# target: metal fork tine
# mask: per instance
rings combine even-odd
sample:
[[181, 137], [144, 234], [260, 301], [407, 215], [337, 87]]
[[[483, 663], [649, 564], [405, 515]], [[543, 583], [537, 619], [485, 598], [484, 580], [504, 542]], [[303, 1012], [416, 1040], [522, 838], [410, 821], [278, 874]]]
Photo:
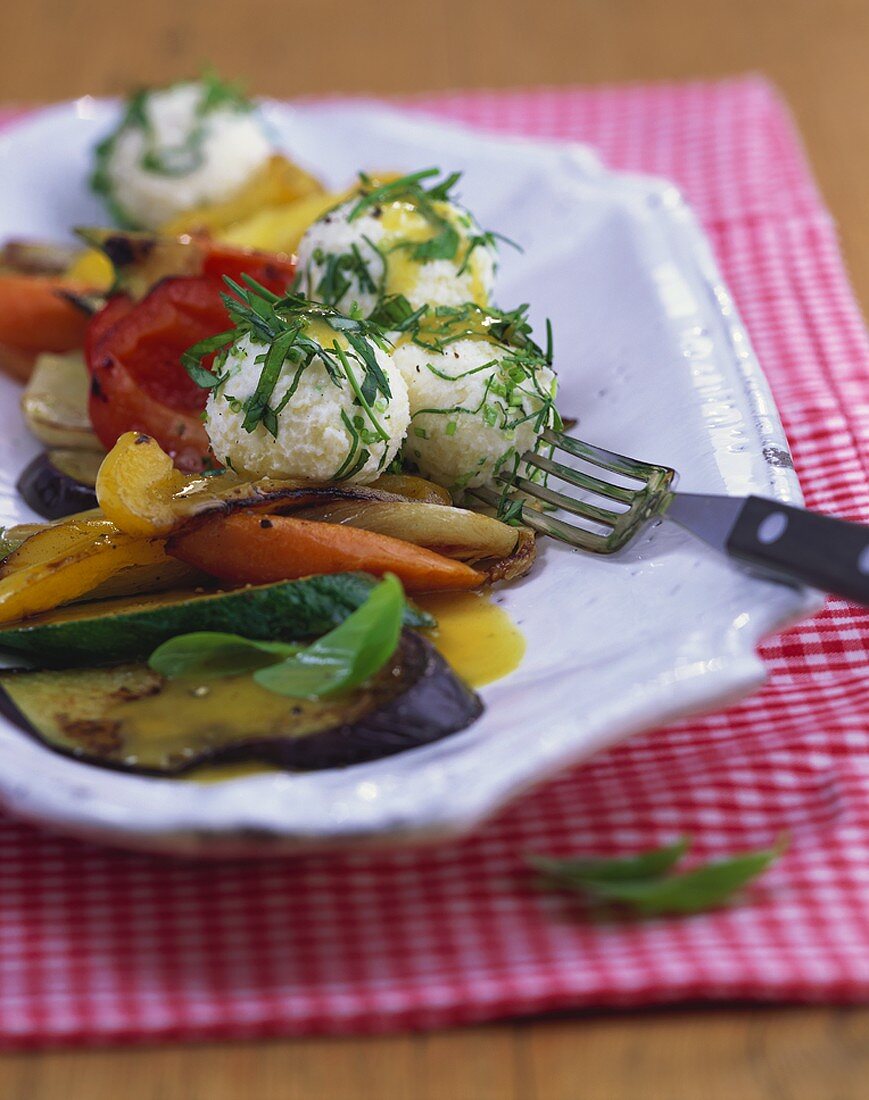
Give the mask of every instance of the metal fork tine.
[[[522, 522], [527, 526], [539, 532], [576, 547], [600, 553], [601, 536], [575, 525], [569, 524], [554, 517], [540, 513], [533, 509], [529, 508], [523, 510]], [[501, 495], [482, 486], [471, 490], [472, 495], [493, 507], [497, 507], [501, 499]]]
[[[593, 493], [602, 498], [627, 504], [627, 509], [620, 512], [606, 510], [583, 500], [577, 500], [528, 478], [500, 472], [499, 478], [506, 486], [507, 499], [514, 502], [533, 497], [593, 523], [602, 530], [592, 531], [585, 527], [568, 523], [530, 507], [522, 508], [522, 522], [535, 530], [578, 548], [605, 555], [612, 554], [624, 547], [650, 518], [661, 513], [677, 475], [672, 468], [637, 461], [548, 429], [541, 435], [541, 441], [613, 474], [622, 475], [643, 483], [635, 489], [613, 484], [557, 462], [548, 456], [533, 452], [523, 454], [520, 461], [572, 485]], [[497, 508], [502, 504], [502, 495], [492, 489], [476, 488], [469, 492], [478, 499]]]
[[541, 440], [599, 467], [644, 482], [655, 469], [651, 464], [641, 462], [567, 436], [551, 429], [546, 429], [541, 436]]
[[574, 499], [526, 478], [511, 479], [509, 475], [501, 474], [501, 480], [511, 485], [514, 489], [546, 502], [572, 514], [578, 515], [609, 527], [614, 527], [621, 514], [600, 508], [588, 502]]
[[522, 457], [522, 461], [545, 471], [572, 485], [585, 489], [598, 495], [629, 504], [640, 489], [634, 490], [612, 484], [580, 471], [557, 462], [546, 456], [527, 451]]

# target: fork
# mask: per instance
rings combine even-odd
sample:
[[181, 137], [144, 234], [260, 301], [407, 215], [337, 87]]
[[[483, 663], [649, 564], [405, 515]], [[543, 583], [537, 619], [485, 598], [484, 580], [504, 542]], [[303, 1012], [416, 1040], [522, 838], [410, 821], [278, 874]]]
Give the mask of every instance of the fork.
[[[482, 502], [497, 507], [508, 501], [520, 510], [523, 524], [579, 549], [605, 555], [614, 554], [628, 544], [651, 519], [665, 516], [743, 564], [773, 580], [808, 585], [869, 606], [869, 527], [756, 496], [734, 497], [674, 492], [678, 474], [674, 469], [632, 459], [548, 428], [540, 438], [551, 454], [529, 451], [520, 456], [528, 476], [501, 471], [502, 493], [481, 486], [472, 492]], [[609, 477], [597, 476], [555, 460], [554, 453], [561, 452], [603, 471]], [[573, 524], [527, 505], [526, 496], [585, 521]], [[606, 506], [551, 488], [550, 479], [557, 479], [601, 500]]]

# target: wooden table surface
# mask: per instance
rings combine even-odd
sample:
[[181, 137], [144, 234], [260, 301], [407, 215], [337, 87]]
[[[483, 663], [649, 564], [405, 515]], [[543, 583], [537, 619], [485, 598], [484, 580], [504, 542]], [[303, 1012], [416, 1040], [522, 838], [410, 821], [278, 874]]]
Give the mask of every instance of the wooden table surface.
[[[852, 278], [864, 308], [869, 302], [869, 5], [866, 0], [426, 0], [379, 0], [352, 6], [342, 0], [155, 0], [133, 6], [114, 0], [7, 0], [0, 9], [0, 102], [40, 102], [89, 92], [99, 94], [195, 72], [207, 60], [256, 92], [279, 96], [330, 91], [392, 93], [445, 88], [685, 78], [762, 70], [779, 84], [795, 112], [827, 202], [839, 222]], [[1, 1100], [271, 1100], [277, 1098], [468, 1100], [614, 1100], [618, 1098], [840, 1100], [869, 1096], [869, 1010], [815, 1007], [683, 1009], [639, 1014], [580, 1015], [418, 1036], [232, 1044], [155, 1049], [6, 1055], [0, 1062]]]

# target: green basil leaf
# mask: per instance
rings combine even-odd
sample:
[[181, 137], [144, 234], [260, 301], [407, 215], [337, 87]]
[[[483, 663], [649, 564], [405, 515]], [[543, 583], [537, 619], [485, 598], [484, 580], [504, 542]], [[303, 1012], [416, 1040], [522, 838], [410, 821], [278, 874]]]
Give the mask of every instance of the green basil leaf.
[[562, 859], [534, 856], [529, 856], [526, 861], [545, 878], [570, 886], [576, 883], [582, 884], [589, 880], [604, 882], [611, 881], [656, 879], [672, 868], [688, 850], [690, 842], [686, 836], [668, 845], [633, 856], [618, 858], [583, 857]]
[[379, 671], [394, 653], [399, 641], [405, 604], [403, 590], [397, 578], [388, 574], [362, 606], [348, 616], [340, 625], [311, 645], [277, 664], [261, 669], [254, 674], [255, 681], [272, 692], [291, 697], [320, 697], [348, 690], [359, 685]]
[[770, 866], [780, 853], [776, 848], [737, 856], [710, 863], [688, 872], [655, 880], [608, 882], [589, 880], [585, 888], [596, 901], [628, 905], [641, 915], [692, 914], [720, 907], [738, 891]]
[[300, 647], [280, 642], [256, 641], [232, 633], [212, 632], [193, 632], [167, 640], [150, 655], [149, 667], [169, 679], [182, 678], [220, 678], [252, 672], [294, 654]]
[[620, 906], [642, 916], [693, 914], [717, 908], [729, 901], [736, 893], [768, 868], [785, 849], [784, 840], [768, 850], [746, 853], [714, 861], [682, 874], [667, 874], [688, 847], [688, 841], [684, 839], [666, 847], [622, 860], [601, 860], [589, 859], [563, 860], [532, 857], [528, 860], [550, 883], [581, 896], [590, 904]]

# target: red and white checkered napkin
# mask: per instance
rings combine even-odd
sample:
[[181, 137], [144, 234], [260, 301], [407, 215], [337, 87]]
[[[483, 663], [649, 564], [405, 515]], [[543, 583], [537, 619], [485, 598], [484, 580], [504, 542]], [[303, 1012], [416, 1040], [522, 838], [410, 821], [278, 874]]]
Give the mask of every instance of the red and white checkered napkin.
[[[693, 998], [859, 1001], [869, 996], [869, 689], [866, 618], [838, 601], [816, 618], [765, 646], [771, 681], [758, 696], [725, 713], [635, 738], [528, 796], [467, 842], [428, 852], [202, 866], [114, 852], [49, 836], [10, 821], [0, 822], [0, 1034], [8, 1043], [81, 1042], [275, 1034], [362, 1032], [442, 1025], [577, 1006], [641, 1005]], [[433, 98], [413, 106], [490, 128], [592, 142], [610, 165], [659, 173], [679, 181], [703, 219], [777, 397], [810, 505], [856, 519], [869, 516], [859, 405], [869, 395], [869, 343], [844, 275], [831, 220], [821, 205], [785, 111], [765, 83], [750, 80], [695, 86], [476, 94]], [[693, 918], [609, 924], [588, 923], [562, 899], [534, 892], [521, 870], [520, 853], [631, 852], [688, 832], [703, 858], [768, 843], [786, 829], [792, 848], [738, 909]]]

